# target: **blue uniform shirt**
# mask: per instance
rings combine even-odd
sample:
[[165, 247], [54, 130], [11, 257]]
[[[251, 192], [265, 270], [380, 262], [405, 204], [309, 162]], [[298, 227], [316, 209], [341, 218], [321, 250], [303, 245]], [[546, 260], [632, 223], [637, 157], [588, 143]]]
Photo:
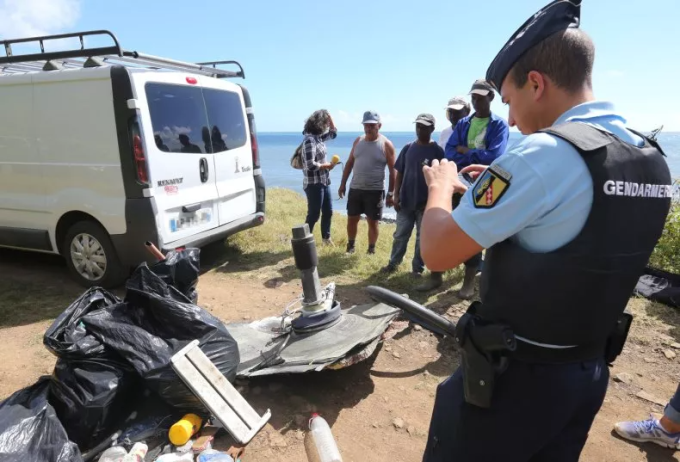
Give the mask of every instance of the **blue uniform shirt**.
[[[460, 228], [481, 246], [487, 248], [510, 237], [525, 249], [534, 252], [547, 252], [557, 249], [575, 238], [585, 224], [592, 205], [593, 184], [585, 163], [575, 148], [565, 141], [547, 133], [537, 133], [525, 137], [508, 151], [493, 162], [489, 168], [498, 167], [500, 172], [509, 177], [508, 185], [491, 208], [477, 208], [474, 204], [476, 187], [483, 181], [482, 177], [466, 192], [459, 205], [451, 214]], [[626, 120], [615, 111], [612, 104], [605, 102], [588, 102], [574, 107], [560, 116], [554, 125], [570, 121], [585, 122], [615, 135], [624, 141], [639, 146], [643, 145], [644, 140], [625, 129]]]

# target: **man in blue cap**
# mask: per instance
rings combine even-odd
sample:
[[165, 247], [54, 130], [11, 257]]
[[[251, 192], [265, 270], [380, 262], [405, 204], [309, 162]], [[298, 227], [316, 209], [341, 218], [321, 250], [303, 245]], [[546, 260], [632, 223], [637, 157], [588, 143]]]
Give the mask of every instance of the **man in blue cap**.
[[[445, 159], [423, 168], [429, 191], [421, 232], [421, 252], [426, 265], [436, 272], [455, 267], [486, 247], [487, 251], [481, 281], [481, 302], [474, 302], [458, 322], [455, 340], [462, 350], [463, 365], [438, 387], [424, 461], [577, 462], [594, 418], [604, 401], [609, 375], [608, 366], [621, 351], [631, 319], [623, 310], [662, 232], [671, 202], [671, 176], [660, 147], [652, 140], [626, 127], [626, 121], [610, 103], [595, 100], [592, 85], [594, 44], [579, 28], [581, 0], [556, 0], [532, 16], [503, 47], [487, 70], [486, 78], [509, 107], [509, 123], [527, 136], [488, 166], [473, 165], [461, 170], [477, 177], [469, 189], [461, 182], [456, 164]], [[451, 197], [454, 192], [465, 193], [458, 207], [452, 212]]]

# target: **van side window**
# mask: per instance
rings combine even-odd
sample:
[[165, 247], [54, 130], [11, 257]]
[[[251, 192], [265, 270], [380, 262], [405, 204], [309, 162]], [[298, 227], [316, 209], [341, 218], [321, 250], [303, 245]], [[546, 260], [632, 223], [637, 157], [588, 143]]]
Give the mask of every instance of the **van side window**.
[[237, 148], [244, 146], [247, 140], [246, 122], [243, 113], [243, 107], [238, 94], [233, 92], [206, 88], [204, 87], [203, 92], [208, 114], [208, 118], [210, 125], [210, 135], [215, 153]]
[[208, 130], [208, 122], [201, 88], [178, 85], [155, 83], [146, 83], [146, 92], [151, 118], [155, 143], [159, 150], [167, 152], [195, 153], [199, 154], [212, 152], [212, 145]]

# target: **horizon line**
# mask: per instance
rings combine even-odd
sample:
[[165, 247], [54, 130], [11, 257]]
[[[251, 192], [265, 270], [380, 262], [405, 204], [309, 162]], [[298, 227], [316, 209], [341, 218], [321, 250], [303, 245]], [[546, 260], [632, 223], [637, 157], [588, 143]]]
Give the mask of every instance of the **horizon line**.
[[[258, 130], [258, 134], [266, 133], [269, 134], [294, 134], [298, 135], [302, 133], [298, 130], [299, 131], [290, 131], [268, 130]], [[381, 130], [381, 133], [401, 133], [414, 134], [415, 136], [415, 131], [397, 130]], [[673, 130], [671, 131], [663, 131], [659, 134], [660, 136], [670, 134], [680, 134], [680, 130]], [[364, 133], [360, 130], [354, 131], [340, 131], [339, 129], [338, 134], [343, 133]], [[511, 130], [509, 134], [516, 134], [526, 136], [521, 134], [521, 132]], [[651, 132], [654, 130], [644, 130], [642, 132]], [[434, 133], [440, 132], [442, 130], [435, 130]]]

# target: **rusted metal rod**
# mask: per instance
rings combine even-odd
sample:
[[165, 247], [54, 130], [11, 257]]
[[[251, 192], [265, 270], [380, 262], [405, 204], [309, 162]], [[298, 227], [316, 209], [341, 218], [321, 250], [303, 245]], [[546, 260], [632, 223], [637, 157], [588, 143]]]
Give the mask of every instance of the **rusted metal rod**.
[[160, 261], [166, 260], [164, 254], [151, 242], [146, 240], [145, 244], [150, 253], [156, 258]]

